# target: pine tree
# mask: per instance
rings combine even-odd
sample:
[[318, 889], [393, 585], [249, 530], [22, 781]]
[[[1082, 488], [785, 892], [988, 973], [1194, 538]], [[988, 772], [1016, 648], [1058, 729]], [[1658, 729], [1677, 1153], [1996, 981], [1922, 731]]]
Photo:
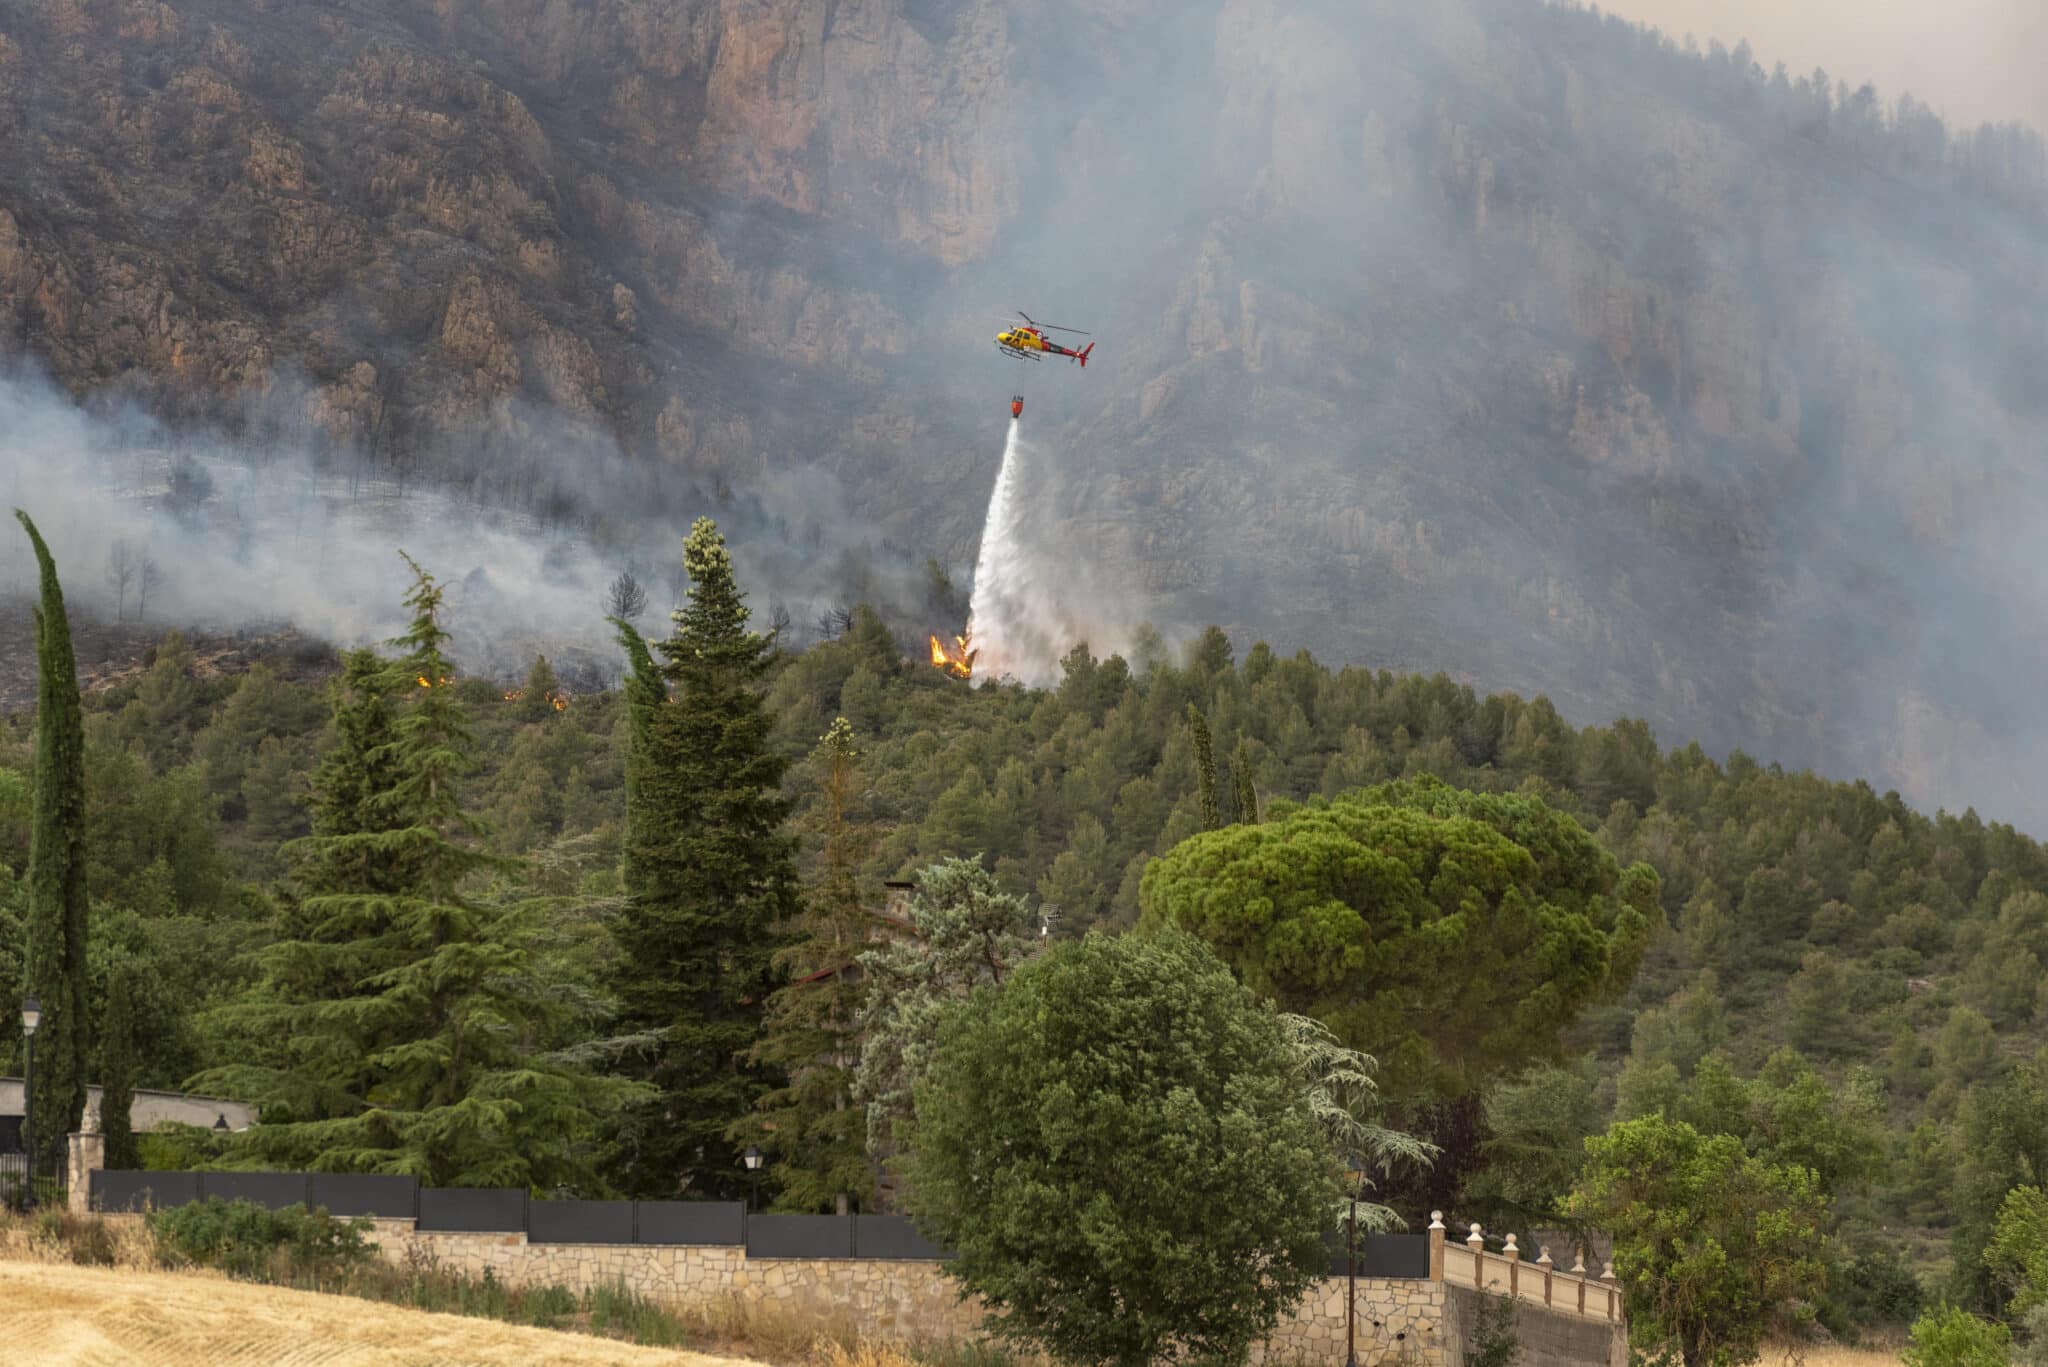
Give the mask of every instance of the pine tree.
[[28, 896], [26, 995], [37, 998], [43, 1015], [35, 1040], [32, 1155], [38, 1171], [53, 1175], [64, 1172], [68, 1134], [80, 1128], [86, 1103], [89, 1035], [86, 1002], [88, 915], [83, 725], [74, 654], [62, 592], [50, 551], [26, 512], [15, 511], [29, 537], [40, 567], [40, 601], [34, 613], [38, 654], [38, 684]]
[[1203, 830], [1216, 830], [1221, 825], [1216, 793], [1216, 773], [1211, 738], [1205, 716], [1194, 703], [1188, 703], [1187, 713], [1192, 733], [1197, 765], [1203, 826]]
[[133, 1027], [128, 970], [116, 970], [110, 982], [102, 1035], [103, 1068], [101, 1078], [100, 1130], [104, 1138], [104, 1165], [111, 1170], [136, 1170], [142, 1165], [131, 1121], [133, 1098]]
[[626, 861], [627, 902], [613, 927], [618, 950], [614, 984], [626, 1029], [624, 1067], [659, 1090], [659, 1101], [641, 1109], [622, 1133], [624, 1185], [639, 1195], [729, 1195], [746, 1189], [730, 1130], [775, 1082], [745, 1060], [760, 1033], [765, 1001], [775, 986], [776, 933], [798, 909], [793, 839], [782, 830], [791, 805], [779, 791], [787, 762], [769, 746], [773, 721], [762, 696], [773, 644], [753, 631], [723, 538], [710, 518], [699, 518], [684, 544], [689, 602], [673, 614], [675, 632], [659, 646], [663, 703], [646, 700], [651, 685], [637, 656], [629, 696], [634, 716]]
[[855, 961], [866, 940], [870, 906], [859, 868], [875, 843], [870, 829], [856, 821], [861, 757], [850, 722], [839, 716], [812, 755], [822, 799], [822, 870], [801, 922], [799, 940], [778, 952], [777, 961], [792, 977], [769, 998], [764, 1035], [748, 1056], [785, 1074], [789, 1082], [762, 1095], [757, 1112], [734, 1128], [735, 1140], [757, 1140], [774, 1153], [779, 1208], [794, 1211], [834, 1210], [841, 1215], [870, 1203], [872, 1182], [867, 1158], [865, 1114], [853, 1099], [854, 1070], [859, 1058], [858, 1027], [864, 993]]
[[560, 688], [558, 676], [544, 654], [537, 656], [526, 677], [518, 701], [518, 715], [525, 721], [542, 721], [554, 713], [554, 702]]
[[867, 1146], [872, 1158], [886, 1165], [894, 1161], [913, 1115], [913, 1094], [933, 1059], [933, 1043], [943, 1013], [981, 984], [1002, 984], [1014, 969], [1043, 948], [1038, 919], [1023, 899], [1007, 892], [977, 859], [948, 859], [927, 867], [918, 873], [918, 890], [908, 909], [915, 935], [864, 950], [859, 957], [868, 993], [861, 1013], [864, 1032], [854, 1091], [865, 1107]]
[[265, 979], [237, 1023], [264, 1026], [282, 1043], [274, 1057], [203, 1073], [191, 1086], [226, 1086], [263, 1104], [266, 1123], [247, 1132], [233, 1161], [316, 1170], [408, 1172], [430, 1186], [590, 1185], [597, 1146], [635, 1089], [615, 1079], [596, 1078], [541, 1052], [558, 1010], [538, 979], [536, 957], [515, 915], [471, 895], [469, 880], [497, 862], [472, 847], [475, 825], [462, 811], [459, 782], [474, 747], [467, 716], [456, 699], [439, 616], [442, 589], [415, 564], [412, 628], [393, 642], [406, 653], [378, 669], [368, 654], [355, 655], [336, 701], [336, 745], [316, 777], [316, 832], [292, 847], [304, 896], [283, 940], [262, 955]]
[[1241, 737], [1230, 760], [1236, 813], [1235, 824], [1258, 824], [1259, 818], [1257, 798], [1252, 772], [1252, 759], [1248, 741]]
[[392, 669], [372, 650], [362, 649], [344, 656], [342, 673], [331, 694], [335, 743], [317, 767], [313, 782], [313, 840], [297, 842], [285, 852], [299, 861], [294, 880], [303, 891], [314, 893], [352, 890], [391, 894], [406, 886], [407, 876], [396, 860], [397, 850], [368, 842], [335, 839], [402, 826], [387, 809], [397, 780], [393, 746]]

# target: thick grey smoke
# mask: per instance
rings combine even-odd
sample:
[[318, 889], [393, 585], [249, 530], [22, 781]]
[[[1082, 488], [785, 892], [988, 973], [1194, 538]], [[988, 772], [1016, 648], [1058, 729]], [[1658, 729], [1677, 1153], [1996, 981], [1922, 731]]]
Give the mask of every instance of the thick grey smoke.
[[[539, 61], [468, 43], [461, 17], [423, 38], [528, 99], [549, 154], [523, 176], [536, 201], [567, 195], [562, 246], [632, 277], [650, 342], [637, 422], [675, 405], [676, 428], [624, 454], [555, 415], [518, 413], [468, 453], [381, 451], [461, 490], [462, 498], [401, 508], [396, 487], [323, 476], [303, 524], [332, 539], [318, 579], [287, 566], [234, 580], [233, 496], [216, 493], [205, 520], [165, 512], [163, 443], [110, 416], [66, 441], [114, 454], [64, 471], [84, 560], [104, 553], [103, 507], [142, 507], [198, 559], [176, 588], [196, 614], [218, 571], [225, 598], [361, 636], [397, 602], [400, 544], [473, 595], [494, 642], [554, 632], [608, 651], [594, 600], [622, 558], [642, 557], [657, 585], [687, 517], [708, 508], [730, 532], [759, 603], [783, 595], [801, 626], [825, 605], [895, 600], [904, 631], [959, 631], [958, 605], [935, 608], [912, 569], [932, 552], [965, 578], [997, 475], [991, 429], [1021, 386], [1035, 446], [1015, 513], [1053, 602], [1093, 623], [1163, 616], [1338, 663], [1445, 673], [1480, 690], [1548, 694], [1575, 724], [1643, 716], [1661, 737], [1897, 787], [1911, 800], [2048, 825], [2048, 731], [2034, 698], [2048, 627], [2041, 540], [2048, 356], [2048, 180], [2038, 142], [1962, 125], [1980, 113], [1939, 76], [1888, 72], [1853, 46], [1873, 30], [1894, 48], [1941, 49], [1864, 6], [1815, 52], [1791, 51], [1792, 27], [1684, 25], [1732, 46], [1746, 32], [1762, 70], [1686, 57], [1614, 20], [1535, 0], [924, 1], [848, 8], [820, 35], [721, 11], [696, 33], [788, 68], [787, 90], [580, 43], [580, 25]], [[679, 120], [646, 197], [674, 197], [680, 255], [586, 232], [605, 205], [577, 202], [586, 137], [629, 141]], [[1095, 335], [1089, 368], [1004, 361], [989, 337], [1015, 308]], [[387, 375], [448, 365], [438, 347], [380, 334], [359, 340]], [[1944, 130], [1917, 109], [1834, 98], [1836, 78], [1912, 92], [1953, 115]], [[319, 538], [289, 522], [252, 532], [256, 556], [318, 557]], [[218, 452], [311, 485], [319, 454], [269, 464]], [[495, 504], [569, 511], [542, 525], [472, 511]], [[589, 33], [637, 32], [618, 5], [593, 5]], [[802, 146], [745, 145], [768, 127], [812, 129]], [[1986, 92], [2019, 90], [1992, 68], [1950, 64]], [[2035, 29], [1993, 44], [2031, 72]]]
[[[452, 652], [463, 669], [508, 678], [545, 652], [576, 687], [603, 686], [616, 677], [621, 659], [605, 615], [609, 588], [622, 569], [636, 573], [649, 602], [635, 623], [651, 636], [665, 634], [667, 614], [684, 593], [679, 540], [687, 526], [644, 522], [600, 548], [575, 528], [546, 526], [538, 517], [328, 464], [305, 451], [267, 448], [256, 465], [243, 444], [215, 431], [171, 430], [145, 412], [114, 402], [83, 410], [30, 368], [0, 367], [0, 493], [28, 512], [51, 545], [70, 604], [105, 618], [138, 617], [147, 592], [147, 620], [188, 629], [234, 631], [291, 628], [341, 646], [381, 643], [404, 627], [409, 556], [446, 586]], [[912, 573], [862, 540], [837, 508], [835, 478], [821, 469], [769, 483], [734, 518], [707, 504], [727, 533], [759, 627], [779, 608], [789, 614], [792, 639], [816, 635], [816, 619], [852, 601], [850, 590], [883, 608], [913, 602], [920, 586]], [[0, 593], [31, 594], [36, 567], [18, 528], [0, 555]], [[130, 568], [123, 582], [114, 567], [124, 556]], [[770, 529], [804, 529], [793, 540]]]
[[1767, 70], [1780, 61], [1801, 75], [1819, 67], [1855, 88], [1869, 80], [1890, 98], [1906, 92], [1954, 119], [1969, 122], [2021, 121], [2048, 131], [2048, 7], [2039, 0], [1765, 0], [1603, 0], [1606, 11], [1661, 29], [1676, 38], [1694, 35], [1702, 46], [1715, 40], [1730, 48], [1746, 40]]

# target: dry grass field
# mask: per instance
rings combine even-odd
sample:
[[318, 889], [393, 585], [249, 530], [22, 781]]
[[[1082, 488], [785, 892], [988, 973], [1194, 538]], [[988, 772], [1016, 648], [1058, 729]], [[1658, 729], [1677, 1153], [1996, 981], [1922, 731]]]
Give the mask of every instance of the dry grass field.
[[1890, 1367], [1903, 1361], [1900, 1352], [1836, 1347], [1809, 1348], [1802, 1355], [1780, 1348], [1767, 1348], [1759, 1367]]
[[348, 1297], [320, 1295], [228, 1280], [217, 1275], [74, 1266], [50, 1262], [0, 1261], [0, 1360], [56, 1367], [416, 1367], [554, 1367], [748, 1367], [739, 1360], [622, 1344], [591, 1336], [506, 1325], [492, 1321], [399, 1308]]

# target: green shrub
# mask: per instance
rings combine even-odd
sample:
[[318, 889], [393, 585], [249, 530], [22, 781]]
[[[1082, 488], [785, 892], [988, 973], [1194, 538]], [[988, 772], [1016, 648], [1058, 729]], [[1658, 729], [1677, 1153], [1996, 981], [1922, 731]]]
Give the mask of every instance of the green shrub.
[[199, 1169], [221, 1157], [227, 1145], [226, 1138], [211, 1129], [179, 1122], [167, 1122], [137, 1136], [137, 1145], [143, 1171], [187, 1171]]
[[1491, 1296], [1480, 1296], [1465, 1359], [1466, 1367], [1512, 1367], [1519, 1361], [1522, 1349], [1516, 1326], [1516, 1307], [1514, 1303]]
[[1908, 1367], [2007, 1367], [2010, 1362], [2010, 1331], [2005, 1325], [1977, 1317], [1959, 1308], [1946, 1306], [1923, 1315], [1912, 1325], [1911, 1344], [1901, 1356]]
[[277, 1274], [276, 1261], [282, 1254], [291, 1267], [317, 1273], [363, 1262], [372, 1250], [364, 1236], [371, 1226], [368, 1219], [338, 1220], [323, 1209], [309, 1211], [299, 1205], [273, 1211], [249, 1201], [209, 1199], [153, 1213], [147, 1217], [163, 1260], [173, 1265], [184, 1263], [215, 1267], [241, 1278], [272, 1278]]
[[1848, 1325], [1861, 1326], [1882, 1324], [1911, 1325], [1924, 1309], [1925, 1295], [1922, 1286], [1902, 1257], [1892, 1248], [1877, 1248], [1861, 1252], [1837, 1271], [1830, 1288], [1833, 1304]]

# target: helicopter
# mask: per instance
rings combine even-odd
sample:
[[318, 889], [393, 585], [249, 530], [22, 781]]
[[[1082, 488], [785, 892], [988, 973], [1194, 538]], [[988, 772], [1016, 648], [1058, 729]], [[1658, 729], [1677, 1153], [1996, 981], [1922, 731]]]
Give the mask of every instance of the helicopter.
[[1051, 325], [1039, 325], [1020, 310], [1018, 316], [1024, 319], [1024, 326], [1012, 326], [995, 337], [995, 345], [1006, 354], [1021, 360], [1041, 360], [1046, 355], [1064, 356], [1078, 362], [1084, 368], [1095, 343], [1091, 341], [1077, 351], [1068, 348], [1045, 337], [1047, 331], [1065, 332], [1085, 337], [1091, 335], [1079, 330]]

